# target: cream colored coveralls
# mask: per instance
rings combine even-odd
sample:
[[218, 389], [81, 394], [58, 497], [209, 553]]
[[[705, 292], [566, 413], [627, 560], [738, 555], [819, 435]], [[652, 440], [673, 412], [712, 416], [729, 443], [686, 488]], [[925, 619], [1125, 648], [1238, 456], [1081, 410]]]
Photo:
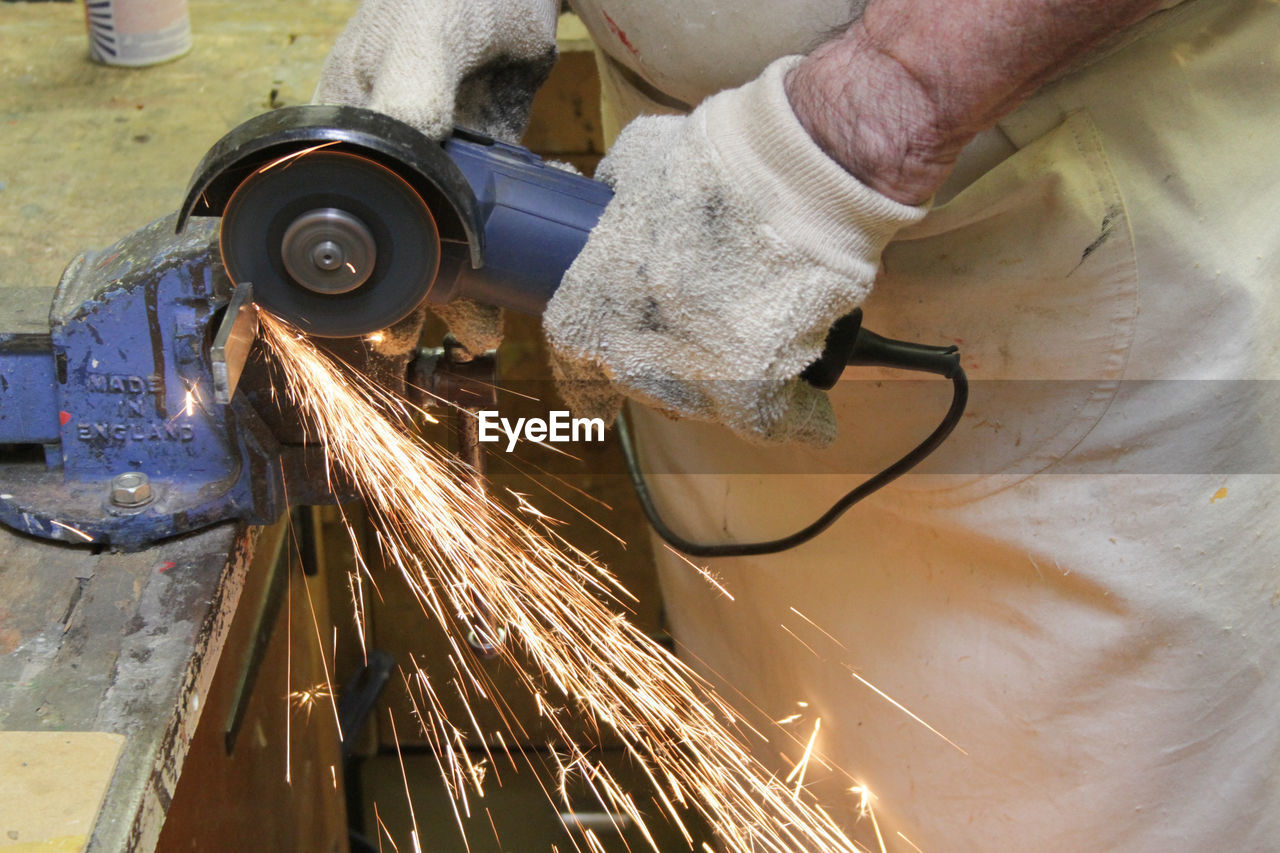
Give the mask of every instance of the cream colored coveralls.
[[[797, 714], [759, 753], [785, 771], [821, 718], [818, 748], [829, 769], [812, 764], [805, 780], [872, 850], [878, 845], [850, 787], [866, 785], [888, 849], [938, 851], [1280, 851], [1280, 432], [1275, 381], [1280, 375], [1280, 6], [1270, 0], [1194, 0], [1157, 14], [1074, 73], [1045, 89], [972, 145], [930, 215], [889, 247], [865, 323], [883, 335], [960, 346], [974, 391], [968, 415], [927, 468], [870, 498], [814, 543], [776, 557], [712, 561], [733, 602], [664, 548], [657, 548], [671, 624], [690, 658], [775, 721]], [[850, 373], [833, 394], [843, 435], [832, 450], [760, 450], [715, 427], [635, 412], [646, 464], [661, 505], [679, 531], [701, 540], [756, 540], [785, 534], [814, 518], [859, 478], [894, 460], [939, 420], [950, 396], [947, 384], [864, 370]], [[848, 4], [831, 0], [735, 4], [717, 0], [578, 0], [574, 4], [602, 47], [606, 90], [621, 122], [640, 112], [668, 111], [750, 78], [779, 54], [801, 52], [848, 17]], [[875, 684], [955, 743], [954, 748], [855, 678]]]

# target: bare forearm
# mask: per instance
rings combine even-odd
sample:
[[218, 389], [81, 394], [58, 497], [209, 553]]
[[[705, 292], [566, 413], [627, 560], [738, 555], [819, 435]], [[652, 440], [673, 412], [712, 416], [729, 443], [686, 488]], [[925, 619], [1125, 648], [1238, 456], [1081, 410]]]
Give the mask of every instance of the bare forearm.
[[820, 146], [864, 183], [898, 201], [915, 205], [927, 200], [944, 181], [961, 149], [978, 133], [990, 127], [1044, 82], [1052, 79], [1100, 41], [1149, 15], [1160, 0], [874, 0], [843, 36], [818, 48], [792, 71], [787, 81], [788, 97], [801, 123]]

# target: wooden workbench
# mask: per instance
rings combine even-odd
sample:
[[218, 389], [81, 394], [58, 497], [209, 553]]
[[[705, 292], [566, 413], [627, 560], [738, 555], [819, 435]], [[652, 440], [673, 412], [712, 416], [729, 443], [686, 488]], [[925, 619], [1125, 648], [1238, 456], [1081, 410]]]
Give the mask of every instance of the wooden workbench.
[[[334, 719], [317, 714], [286, 742], [287, 688], [322, 670], [311, 625], [298, 619], [274, 632], [306, 585], [294, 579], [280, 614], [265, 612], [273, 566], [292, 573], [283, 525], [263, 531], [227, 524], [131, 555], [47, 543], [0, 529], [0, 740], [19, 768], [37, 762], [21, 760], [21, 733], [96, 732], [124, 736], [89, 848], [93, 850], [224, 849], [238, 827], [246, 849], [346, 849]], [[291, 1], [289, 7], [218, 0], [190, 0], [194, 49], [176, 62], [140, 70], [109, 68], [89, 61], [81, 3], [0, 3], [0, 232], [0, 331], [28, 330], [43, 325], [61, 270], [78, 251], [102, 247], [177, 207], [192, 169], [208, 147], [235, 124], [274, 106], [308, 100], [321, 60], [356, 3]], [[0, 801], [0, 851], [41, 841], [21, 833], [31, 815], [51, 805], [34, 795], [26, 801]], [[254, 730], [231, 756], [222, 746], [229, 712], [251, 700], [243, 694], [248, 661], [251, 675], [267, 685], [239, 721]], [[240, 814], [218, 813], [222, 783], [255, 789], [263, 803]], [[200, 754], [201, 780], [183, 780], [184, 763], [193, 749]], [[39, 849], [80, 850], [75, 835]], [[304, 836], [275, 828], [290, 823], [312, 823]], [[291, 638], [309, 636], [311, 646], [288, 648]], [[53, 770], [79, 785], [71, 765]]]

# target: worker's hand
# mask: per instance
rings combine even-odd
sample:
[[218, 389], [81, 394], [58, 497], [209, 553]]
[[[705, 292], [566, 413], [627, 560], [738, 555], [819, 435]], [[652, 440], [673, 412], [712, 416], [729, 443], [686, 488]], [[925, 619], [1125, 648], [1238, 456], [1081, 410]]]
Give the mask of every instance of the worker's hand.
[[624, 396], [681, 417], [720, 422], [757, 441], [827, 443], [835, 436], [835, 423], [827, 397], [798, 378], [803, 369], [820, 356], [830, 326], [868, 295], [883, 247], [900, 227], [920, 219], [925, 209], [895, 202], [861, 184], [810, 140], [788, 104], [782, 79], [798, 58], [775, 61], [756, 81], [708, 99], [689, 117], [640, 118], [627, 127], [597, 172], [617, 193], [548, 306], [543, 323], [553, 350], [553, 367], [567, 402], [577, 415], [613, 419]]
[[324, 63], [313, 101], [367, 107], [406, 122], [433, 139], [444, 139], [456, 124], [516, 143], [524, 131], [533, 94], [545, 79], [556, 58], [555, 30], [559, 4], [553, 0], [363, 0]]
[[[525, 130], [533, 94], [545, 79], [556, 58], [555, 30], [559, 3], [554, 0], [364, 0], [324, 63], [313, 101], [363, 107], [387, 114], [412, 126], [432, 139], [444, 139], [457, 124], [509, 142], [517, 142]], [[434, 309], [464, 346], [476, 354], [497, 347], [503, 333], [500, 309], [462, 299]]]

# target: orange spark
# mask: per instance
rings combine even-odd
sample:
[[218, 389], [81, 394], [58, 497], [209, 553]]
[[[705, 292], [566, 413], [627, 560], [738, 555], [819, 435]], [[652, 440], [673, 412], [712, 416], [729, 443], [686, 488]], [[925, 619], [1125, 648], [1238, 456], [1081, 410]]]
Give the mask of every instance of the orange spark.
[[858, 785], [849, 789], [860, 796], [859, 817], [869, 817], [873, 827], [881, 853], [887, 853], [886, 846], [873, 809], [870, 802], [876, 798], [865, 785]]
[[66, 530], [81, 537], [87, 542], [93, 542], [95, 538], [73, 526], [51, 518], [50, 523], [58, 527]]
[[305, 711], [309, 719], [311, 712], [318, 703], [332, 697], [332, 692], [325, 683], [320, 683], [309, 688], [293, 691], [288, 694], [289, 702], [295, 709]]
[[803, 787], [804, 776], [811, 758], [820, 728], [821, 718], [816, 718], [813, 731], [803, 753], [802, 757], [785, 779], [788, 784], [795, 780], [794, 793], [798, 797]]
[[327, 142], [322, 143], [289, 153], [274, 160], [258, 168], [254, 173], [255, 175], [263, 173], [273, 168], [278, 165], [284, 164], [311, 153], [333, 145], [339, 144], [340, 140], [332, 140]]
[[967, 756], [967, 752], [957, 744], [903, 705], [850, 668], [849, 672], [855, 679], [900, 710], [912, 719], [961, 753]]
[[923, 853], [923, 850], [902, 833], [899, 830], [896, 834], [901, 838], [915, 850], [919, 853]]

